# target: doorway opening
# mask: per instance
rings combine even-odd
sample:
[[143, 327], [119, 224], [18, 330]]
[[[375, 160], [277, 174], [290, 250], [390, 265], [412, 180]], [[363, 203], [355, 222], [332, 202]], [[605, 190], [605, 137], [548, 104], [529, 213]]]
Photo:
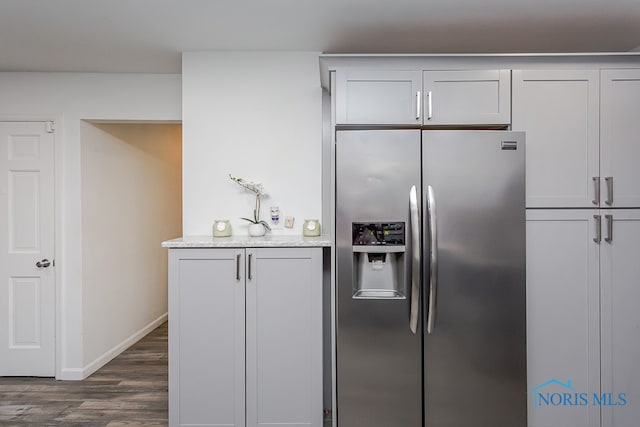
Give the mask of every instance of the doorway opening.
[[182, 125], [178, 123], [89, 122], [84, 120], [81, 124], [81, 172], [83, 319], [83, 378], [87, 377], [165, 321], [167, 317], [167, 251], [159, 246], [162, 241], [182, 235]]

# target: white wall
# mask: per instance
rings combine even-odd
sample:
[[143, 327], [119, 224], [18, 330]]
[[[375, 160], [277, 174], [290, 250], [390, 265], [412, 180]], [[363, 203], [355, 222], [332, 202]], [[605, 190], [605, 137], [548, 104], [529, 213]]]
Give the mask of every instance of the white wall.
[[131, 120], [156, 120], [179, 121], [181, 117], [181, 75], [60, 73], [0, 73], [0, 120], [54, 120], [56, 125], [55, 143], [56, 193], [56, 270], [58, 313], [57, 377], [64, 379], [80, 379], [83, 371], [82, 264], [80, 158], [80, 128], [82, 119]]
[[231, 219], [234, 234], [247, 234], [247, 223], [238, 217], [252, 217], [254, 199], [251, 194], [229, 180], [228, 174], [262, 182], [270, 197], [263, 202], [262, 218], [269, 218], [269, 205], [279, 205], [282, 217], [289, 215], [297, 218], [293, 230], [284, 229], [274, 230], [274, 234], [300, 234], [304, 218], [321, 218], [321, 93], [318, 52], [192, 52], [183, 54], [183, 231], [185, 235], [209, 235], [214, 218]]
[[96, 370], [166, 319], [167, 309], [167, 252], [158, 243], [182, 235], [181, 164], [181, 126], [177, 124], [94, 124], [83, 122], [81, 126], [82, 220], [83, 337], [85, 376]]

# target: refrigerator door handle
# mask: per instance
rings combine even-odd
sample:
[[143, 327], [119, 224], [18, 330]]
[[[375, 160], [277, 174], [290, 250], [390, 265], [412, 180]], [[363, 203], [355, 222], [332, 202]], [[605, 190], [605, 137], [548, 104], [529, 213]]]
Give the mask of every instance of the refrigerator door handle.
[[409, 196], [411, 225], [412, 253], [411, 293], [410, 314], [410, 329], [413, 334], [417, 333], [418, 320], [419, 316], [420, 298], [420, 263], [421, 259], [420, 244], [420, 226], [418, 206], [418, 199], [416, 185], [411, 187]]
[[428, 185], [427, 190], [427, 205], [429, 225], [429, 240], [430, 246], [429, 250], [430, 254], [429, 259], [429, 297], [427, 319], [427, 333], [431, 334], [435, 326], [436, 310], [437, 286], [438, 260], [437, 233], [437, 223], [436, 204], [434, 191], [432, 187]]

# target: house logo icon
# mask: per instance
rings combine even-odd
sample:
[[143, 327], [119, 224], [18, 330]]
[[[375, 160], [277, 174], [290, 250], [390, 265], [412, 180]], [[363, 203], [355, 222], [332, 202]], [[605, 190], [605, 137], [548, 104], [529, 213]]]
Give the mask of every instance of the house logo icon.
[[534, 397], [534, 408], [539, 407], [541, 403], [541, 397], [542, 396], [541, 390], [546, 387], [554, 384], [566, 389], [572, 392], [576, 393], [576, 391], [572, 385], [571, 380], [568, 380], [564, 383], [554, 378], [553, 378], [545, 382], [534, 387], [531, 391]]

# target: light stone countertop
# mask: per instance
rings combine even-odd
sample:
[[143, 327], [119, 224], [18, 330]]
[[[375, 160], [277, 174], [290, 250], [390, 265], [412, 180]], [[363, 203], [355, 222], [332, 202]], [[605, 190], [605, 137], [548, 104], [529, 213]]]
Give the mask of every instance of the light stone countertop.
[[261, 237], [239, 236], [222, 237], [204, 236], [186, 236], [162, 242], [162, 247], [175, 249], [184, 248], [238, 248], [261, 247], [331, 247], [331, 241], [329, 236], [307, 237], [300, 235], [266, 235]]

